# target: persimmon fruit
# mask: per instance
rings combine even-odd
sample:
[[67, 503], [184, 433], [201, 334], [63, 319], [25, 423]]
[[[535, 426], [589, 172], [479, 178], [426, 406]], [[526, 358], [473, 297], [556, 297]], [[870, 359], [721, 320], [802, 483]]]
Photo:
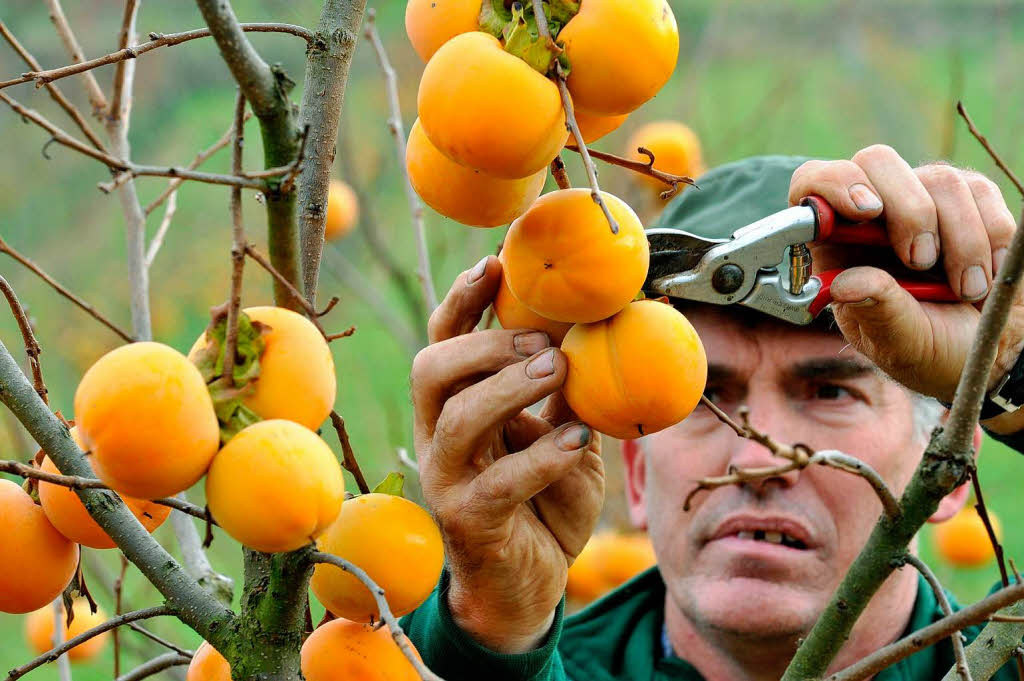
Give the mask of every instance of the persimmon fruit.
[[176, 350], [157, 342], [138, 342], [116, 348], [102, 357], [86, 371], [75, 393], [74, 408], [79, 435], [98, 478], [117, 492], [137, 498], [150, 499], [174, 495], [190, 487], [202, 477], [219, 445], [219, 428], [210, 395], [198, 369]]
[[[439, 579], [443, 564], [443, 546], [440, 532], [428, 513], [412, 501], [391, 494], [369, 493], [346, 501], [336, 519], [317, 540], [319, 550], [341, 557], [363, 569], [386, 593], [389, 606], [395, 616], [401, 616], [415, 609], [428, 597]], [[310, 584], [315, 597], [334, 615], [359, 622], [379, 621], [378, 607], [370, 591], [354, 576], [333, 565], [317, 564]]]
[[579, 12], [564, 25], [557, 38], [563, 45], [571, 67], [567, 82], [576, 107], [595, 114], [619, 115], [631, 112], [653, 97], [670, 78], [677, 62], [679, 47], [678, 29], [671, 8], [666, 0], [586, 0], [581, 3]]
[[0, 612], [15, 614], [27, 613], [45, 606], [58, 597], [73, 577], [77, 568], [79, 547], [59, 532], [50, 522], [43, 511], [20, 486], [9, 480], [0, 479], [0, 527], [4, 527], [4, 535], [0, 545]]
[[[950, 519], [934, 527], [935, 548], [939, 556], [948, 563], [957, 567], [979, 567], [990, 561], [994, 556], [994, 550], [983, 521], [974, 506], [966, 506]], [[988, 514], [997, 538], [1001, 538], [1002, 534], [1001, 522], [990, 509]]]
[[[553, 344], [560, 344], [567, 332], [572, 327], [571, 323], [553, 321], [536, 314], [516, 298], [509, 287], [503, 271], [498, 291], [492, 303], [495, 315], [503, 328], [508, 329], [515, 329], [522, 328], [539, 330], [545, 332]], [[504, 271], [505, 263], [505, 253], [504, 248], [499, 256]]]
[[475, 31], [457, 35], [437, 50], [424, 69], [418, 91], [418, 113], [424, 132], [438, 150], [457, 163], [505, 179], [526, 178], [544, 169], [563, 147], [565, 140], [565, 117], [557, 87], [554, 82], [529, 66], [525, 61], [504, 51], [499, 40], [490, 34]]
[[[694, 131], [681, 122], [669, 120], [650, 122], [640, 127], [630, 136], [627, 146], [627, 156], [634, 160], [648, 162], [650, 157], [637, 151], [638, 147], [645, 147], [655, 156], [654, 167], [668, 173], [696, 178], [705, 172], [700, 142]], [[634, 179], [659, 193], [668, 188], [664, 183], [650, 176], [637, 174]]]
[[[577, 123], [585, 142], [589, 144], [594, 142], [617, 129], [625, 122], [629, 114], [611, 115], [601, 115], [591, 113], [582, 109], [578, 109], [574, 112]], [[566, 144], [575, 146], [576, 142], [571, 132], [567, 138]]]
[[312, 542], [337, 516], [344, 498], [344, 483], [340, 466], [330, 448], [316, 433], [292, 421], [274, 419], [256, 423], [245, 428], [232, 438], [215, 457], [206, 478], [207, 503], [212, 516], [227, 533], [246, 547], [266, 553], [292, 551]]
[[[53, 649], [54, 621], [54, 610], [52, 606], [45, 606], [28, 614], [25, 619], [25, 634], [31, 648], [39, 655]], [[96, 614], [92, 613], [87, 600], [83, 598], [74, 599], [72, 607], [74, 618], [69, 628], [65, 623], [63, 640], [66, 641], [107, 621], [106, 614], [98, 608]], [[89, 639], [69, 650], [67, 654], [71, 662], [84, 662], [94, 658], [102, 651], [111, 632], [107, 631]], [[66, 611], [62, 607], [62, 621]]]
[[[243, 398], [243, 404], [264, 419], [288, 419], [313, 430], [319, 427], [331, 412], [336, 395], [335, 369], [332, 355], [324, 337], [312, 322], [300, 314], [285, 308], [270, 306], [244, 308], [251, 320], [266, 325], [269, 329], [262, 337], [264, 348], [259, 359], [259, 375]], [[205, 331], [190, 350], [189, 357], [195, 362], [208, 341]]]
[[548, 319], [563, 322], [594, 322], [611, 316], [629, 304], [641, 289], [647, 273], [649, 262], [648, 242], [639, 219], [628, 205], [613, 195], [602, 192], [603, 200], [618, 224], [618, 233], [613, 235], [603, 212], [592, 199], [589, 189], [576, 188], [554, 191], [540, 197], [529, 210], [513, 222], [505, 239], [505, 277], [511, 292], [532, 311]]
[[649, 537], [644, 533], [626, 534], [604, 531], [593, 536], [569, 568], [566, 589], [567, 596], [578, 603], [585, 604], [595, 600], [645, 570], [656, 564], [656, 558]]
[[396, 643], [387, 627], [376, 627], [339, 618], [321, 625], [307, 638], [301, 649], [301, 672], [306, 681], [417, 681], [420, 677]]
[[186, 681], [231, 681], [231, 671], [229, 663], [216, 649], [204, 640], [196, 651], [188, 667], [186, 674]]
[[325, 240], [331, 241], [345, 237], [354, 228], [358, 219], [359, 211], [358, 198], [351, 186], [339, 179], [332, 179], [329, 184], [327, 211], [325, 230]]
[[411, 184], [423, 201], [437, 212], [465, 225], [481, 227], [492, 227], [507, 224], [527, 210], [540, 194], [546, 179], [546, 168], [528, 177], [517, 179], [502, 179], [456, 163], [437, 150], [424, 132], [418, 119], [411, 128], [407, 147], [406, 162]]
[[[114, 548], [116, 544], [91, 516], [74, 490], [58, 484], [40, 481], [38, 488], [39, 499], [44, 512], [55, 528], [66, 537], [75, 542], [94, 549], [103, 549]], [[121, 497], [125, 504], [147, 531], [152, 532], [166, 520], [170, 513], [170, 507], [146, 500], [129, 497]], [[59, 470], [49, 457], [45, 457], [40, 468], [43, 472], [59, 474]], [[78, 441], [77, 428], [71, 428], [71, 435]]]
[[603, 433], [621, 439], [636, 438], [653, 433], [682, 421], [697, 405], [705, 387], [707, 372], [707, 358], [702, 344], [690, 321], [670, 305], [651, 299], [631, 303], [617, 315], [595, 323], [574, 325], [560, 345], [569, 365], [563, 391], [569, 405], [581, 420]]
[[406, 32], [416, 52], [424, 62], [428, 62], [435, 52], [445, 43], [457, 34], [479, 30], [479, 19], [483, 0], [409, 0], [406, 6], [405, 19]]

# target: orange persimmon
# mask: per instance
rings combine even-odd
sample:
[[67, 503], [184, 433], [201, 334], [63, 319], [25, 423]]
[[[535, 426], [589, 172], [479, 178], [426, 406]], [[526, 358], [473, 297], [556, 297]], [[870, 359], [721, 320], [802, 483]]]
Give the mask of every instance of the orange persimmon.
[[563, 45], [571, 67], [567, 83], [576, 107], [600, 115], [619, 115], [631, 112], [653, 97], [669, 79], [675, 67], [679, 49], [678, 29], [671, 8], [666, 0], [586, 0], [581, 4], [579, 12], [568, 21], [557, 36]]
[[188, 667], [186, 674], [186, 681], [231, 681], [231, 671], [229, 663], [216, 649], [204, 640], [196, 651]]
[[622, 534], [605, 531], [593, 535], [569, 569], [566, 590], [566, 596], [580, 604], [587, 604], [657, 563], [649, 537], [645, 534]]
[[168, 346], [154, 342], [138, 342], [116, 348], [102, 357], [88, 369], [79, 384], [74, 397], [74, 408], [79, 435], [83, 446], [90, 454], [90, 462], [99, 479], [116, 491], [134, 497], [150, 499], [174, 495], [190, 487], [202, 477], [219, 445], [219, 429], [211, 398], [200, 372], [187, 358]]
[[418, 91], [418, 113], [424, 132], [438, 150], [457, 163], [502, 178], [511, 179], [528, 177], [544, 169], [563, 147], [565, 140], [565, 116], [556, 84], [521, 59], [504, 51], [499, 40], [490, 34], [476, 31], [458, 35], [448, 41], [433, 55], [423, 72]]
[[[39, 655], [53, 649], [54, 621], [54, 607], [46, 606], [27, 614], [25, 621], [25, 634], [31, 648]], [[92, 613], [87, 600], [83, 598], [78, 598], [73, 601], [72, 610], [75, 616], [69, 628], [65, 623], [63, 640], [66, 641], [105, 622], [107, 615], [99, 608], [96, 613]], [[102, 650], [110, 634], [108, 630], [70, 649], [67, 654], [71, 662], [84, 662], [96, 657]], [[65, 614], [62, 607], [62, 621]]]
[[[627, 144], [626, 156], [634, 160], [648, 162], [650, 157], [639, 152], [637, 147], [644, 147], [655, 156], [654, 167], [668, 173], [696, 178], [705, 172], [699, 138], [689, 127], [678, 121], [665, 120], [652, 122], [640, 127], [631, 135]], [[637, 174], [633, 178], [659, 193], [669, 188], [666, 184], [650, 176]]]
[[493, 227], [509, 223], [528, 209], [541, 193], [547, 174], [546, 168], [530, 176], [519, 179], [501, 179], [456, 163], [437, 150], [427, 137], [418, 118], [411, 128], [406, 153], [406, 162], [411, 184], [423, 201], [437, 212], [465, 225], [481, 227]]
[[646, 277], [649, 263], [648, 242], [638, 217], [626, 203], [611, 194], [602, 191], [603, 200], [618, 224], [618, 233], [613, 235], [603, 212], [592, 199], [589, 189], [575, 188], [555, 191], [541, 196], [528, 211], [513, 222], [505, 239], [505, 276], [509, 287], [516, 298], [534, 312], [548, 319], [564, 322], [594, 322], [611, 316], [629, 304], [640, 290]]
[[[939, 556], [948, 563], [957, 567], [978, 567], [990, 561], [994, 556], [994, 550], [983, 521], [976, 508], [970, 506], [962, 509], [950, 519], [934, 527], [935, 548]], [[997, 538], [1002, 537], [1001, 524], [993, 511], [987, 511]]]
[[704, 348], [694, 328], [684, 316], [670, 305], [657, 301], [645, 300], [632, 303], [613, 317], [591, 324], [576, 324], [567, 334], [560, 347], [568, 360], [569, 370], [563, 389], [567, 402], [581, 420], [601, 432], [620, 439], [636, 438], [653, 433], [682, 421], [697, 405], [705, 387], [707, 364]]
[[482, 4], [482, 0], [409, 0], [406, 7], [405, 18], [405, 26], [407, 34], [416, 52], [424, 62], [428, 62], [435, 52], [445, 43], [456, 35], [478, 30]]
[[347, 235], [354, 227], [358, 219], [359, 210], [358, 199], [351, 186], [340, 180], [332, 179], [329, 184], [327, 212], [325, 227], [325, 240], [330, 241], [339, 239]]
[[[625, 122], [629, 114], [613, 115], [601, 115], [591, 113], [582, 109], [577, 109], [574, 113], [578, 125], [585, 142], [589, 144], [594, 142], [617, 129]], [[570, 131], [565, 144], [575, 146], [576, 142]]]
[[[498, 291], [492, 304], [496, 317], [503, 328], [508, 329], [526, 328], [539, 330], [546, 333], [554, 345], [560, 344], [565, 335], [572, 326], [571, 323], [559, 322], [544, 318], [531, 310], [519, 301], [512, 292], [508, 285], [503, 271], [502, 277]], [[505, 268], [505, 253], [504, 248], [498, 257]]]
[[338, 618], [319, 626], [306, 640], [301, 649], [301, 672], [306, 681], [418, 681], [420, 677], [398, 646], [387, 627], [375, 627]]

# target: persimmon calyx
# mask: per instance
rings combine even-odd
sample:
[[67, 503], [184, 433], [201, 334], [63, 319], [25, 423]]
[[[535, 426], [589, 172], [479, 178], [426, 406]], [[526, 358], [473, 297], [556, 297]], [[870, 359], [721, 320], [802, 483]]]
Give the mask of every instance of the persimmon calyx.
[[404, 497], [404, 474], [397, 472], [391, 472], [379, 483], [370, 492], [377, 493], [387, 494], [395, 496]]
[[503, 34], [505, 51], [521, 59], [534, 69], [542, 74], [547, 75], [551, 70], [555, 56], [554, 46], [558, 52], [562, 51], [550, 41], [539, 34], [535, 18], [532, 14], [527, 15], [518, 3], [512, 8], [512, 18], [504, 27]]
[[488, 33], [499, 39], [504, 38], [503, 34], [505, 27], [511, 20], [512, 16], [511, 12], [505, 5], [504, 0], [483, 0], [479, 16], [478, 23], [479, 29], [483, 32]]

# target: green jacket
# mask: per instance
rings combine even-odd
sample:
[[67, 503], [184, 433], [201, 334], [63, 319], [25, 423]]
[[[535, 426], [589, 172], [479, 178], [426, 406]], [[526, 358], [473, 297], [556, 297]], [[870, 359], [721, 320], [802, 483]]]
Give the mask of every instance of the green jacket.
[[[661, 638], [664, 612], [665, 586], [657, 569], [653, 567], [577, 614], [563, 619], [563, 605], [559, 606], [552, 629], [543, 647], [525, 654], [505, 655], [494, 653], [477, 644], [454, 624], [444, 596], [448, 582], [447, 572], [430, 598], [418, 609], [403, 619], [403, 626], [428, 666], [447, 681], [703, 681], [697, 671], [685, 660], [663, 655]], [[918, 652], [877, 675], [875, 681], [938, 681], [953, 665], [952, 647], [948, 640]], [[914, 610], [905, 635], [942, 618], [942, 613], [928, 584], [921, 578]], [[1014, 681], [1017, 673], [1011, 664], [992, 677], [996, 681]], [[978, 635], [980, 626], [963, 631], [969, 641]]]

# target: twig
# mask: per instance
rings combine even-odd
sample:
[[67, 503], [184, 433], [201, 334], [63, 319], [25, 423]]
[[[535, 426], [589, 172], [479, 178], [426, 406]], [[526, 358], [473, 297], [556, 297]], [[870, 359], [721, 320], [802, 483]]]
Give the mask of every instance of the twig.
[[987, 620], [995, 612], [1024, 598], [1024, 584], [1016, 584], [998, 591], [983, 599], [908, 635], [901, 639], [872, 653], [846, 668], [828, 677], [828, 681], [860, 681], [871, 677], [884, 669], [909, 656], [948, 637], [953, 633]]
[[419, 268], [417, 273], [424, 291], [424, 297], [431, 312], [438, 306], [437, 294], [433, 283], [423, 221], [424, 208], [410, 181], [405, 161], [406, 153], [406, 140], [401, 118], [396, 75], [376, 28], [374, 9], [369, 9], [366, 14], [366, 23], [365, 34], [373, 46], [379, 63], [384, 74], [391, 115], [388, 120], [388, 126], [395, 140], [398, 162], [403, 178], [405, 191], [412, 215], [412, 222], [419, 260]]
[[[122, 553], [120, 559], [121, 564], [119, 573], [113, 585], [113, 589], [115, 602], [115, 617], [122, 614], [123, 601], [122, 601], [124, 581], [129, 563]], [[120, 645], [119, 628], [115, 628], [112, 632], [114, 655], [114, 677], [120, 676]]]
[[1024, 623], [1024, 616], [1003, 615], [995, 614], [988, 617], [987, 621], [991, 622], [1010, 623]]
[[984, 525], [995, 555], [1000, 572], [1003, 587], [1010, 585], [1003, 548], [994, 530], [984, 499], [976, 463], [971, 471], [971, 479], [976, 501], [975, 507]]
[[569, 189], [571, 185], [564, 162], [559, 154], [551, 163], [550, 170], [552, 175], [559, 189]]
[[397, 447], [397, 457], [401, 463], [417, 473], [419, 473], [419, 469], [417, 461], [413, 460], [410, 456], [407, 449], [403, 447]]
[[957, 111], [965, 121], [971, 133], [984, 148], [996, 164], [1010, 180], [1021, 194], [1024, 196], [1024, 185], [1016, 175], [1006, 164], [998, 153], [996, 152], [987, 139], [976, 127], [962, 102], [958, 100], [957, 105]]
[[310, 302], [305, 299], [299, 292], [297, 288], [274, 267], [267, 258], [262, 255], [252, 244], [247, 243], [244, 247], [244, 252], [254, 260], [269, 273], [270, 273], [277, 283], [286, 289], [291, 296], [295, 297], [297, 302], [325, 338], [328, 336], [322, 327], [315, 309]]
[[337, 304], [340, 300], [340, 296], [333, 296], [328, 302], [324, 308], [324, 309], [316, 313], [316, 316], [319, 318], [326, 316]]
[[[51, 603], [54, 631], [52, 637], [52, 644], [55, 649], [60, 647], [64, 642], [65, 638], [65, 629], [66, 625], [64, 615], [63, 597], [59, 597]], [[70, 658], [65, 654], [60, 654], [57, 659], [59, 681], [71, 681], [71, 675]]]
[[[566, 75], [559, 61], [555, 58], [554, 65], [557, 85], [566, 117], [566, 127], [572, 134], [582, 158], [590, 186], [592, 199], [602, 210], [613, 234], [618, 234], [618, 224], [607, 207], [602, 197], [596, 174], [596, 169], [589, 153], [575, 117], [573, 103], [566, 82]], [[532, 0], [535, 17], [539, 35], [546, 39], [549, 49], [556, 54], [561, 51], [552, 38], [544, 12], [542, 0]]]
[[32, 261], [10, 246], [4, 239], [0, 236], [0, 253], [5, 253], [23, 265], [42, 279], [59, 293], [112, 331], [127, 342], [133, 342], [134, 338], [100, 313], [91, 305], [73, 293], [55, 280]]
[[383, 589], [379, 586], [359, 567], [340, 557], [327, 553], [316, 551], [310, 555], [311, 560], [317, 563], [327, 563], [343, 570], [355, 576], [371, 593], [377, 605], [381, 620], [387, 625], [393, 638], [405, 657], [415, 669], [417, 673], [423, 681], [444, 681], [427, 667], [413, 649], [409, 640], [391, 611]]
[[356, 330], [356, 326], [352, 325], [343, 331], [336, 333], [326, 335], [325, 338], [328, 342], [352, 336]]
[[152, 659], [140, 665], [131, 671], [119, 677], [114, 681], [140, 681], [174, 666], [182, 666], [190, 664], [192, 658], [176, 652], [169, 652]]
[[[52, 99], [63, 109], [75, 123], [93, 146], [100, 151], [105, 151], [104, 144], [93, 131], [77, 107], [69, 100], [57, 86], [48, 82], [45, 86]], [[10, 43], [12, 47], [32, 70], [37, 71], [42, 69], [41, 65], [27, 49], [20, 44], [4, 23], [0, 20], [0, 34]]]
[[339, 438], [343, 453], [343, 467], [352, 474], [361, 493], [365, 494], [371, 491], [363, 475], [351, 445], [343, 417], [336, 411], [332, 410], [330, 417]]
[[[904, 558], [905, 562], [915, 568], [925, 578], [932, 590], [944, 616], [948, 617], [954, 613], [940, 582], [932, 570], [914, 554], [908, 552]], [[962, 636], [958, 629], [950, 637], [956, 662], [955, 667], [960, 678], [964, 681], [973, 681], [965, 654]]]
[[33, 331], [30, 321], [13, 288], [4, 277], [0, 274], [0, 291], [6, 297], [21, 332], [32, 375], [35, 389], [44, 403], [48, 403], [47, 390], [43, 378], [39, 360], [39, 356], [42, 351]]
[[[11, 80], [0, 82], [0, 89], [13, 85], [33, 81], [41, 85], [84, 72], [87, 78], [93, 78], [90, 70], [109, 64], [120, 64], [127, 60], [136, 58], [148, 52], [161, 47], [176, 45], [199, 38], [208, 37], [212, 34], [208, 28], [204, 28], [170, 34], [150, 33], [148, 42], [127, 47], [101, 57], [86, 61], [82, 60], [70, 65], [54, 69], [42, 70], [37, 66], [33, 66], [34, 70]], [[240, 28], [246, 32], [277, 32], [295, 35], [309, 42], [313, 39], [313, 33], [304, 27], [281, 23], [242, 23]]]
[[190, 658], [194, 655], [194, 651], [183, 648], [151, 632], [135, 622], [126, 624], [130, 629], [163, 646], [179, 654]]
[[126, 624], [130, 622], [162, 616], [173, 615], [174, 611], [169, 607], [161, 605], [129, 612], [112, 618], [66, 641], [60, 645], [25, 664], [14, 669], [9, 672], [6, 681], [14, 681], [29, 672], [46, 663], [54, 661], [61, 655], [80, 644], [104, 632]]
[[[661, 192], [660, 197], [666, 200], [676, 195], [681, 189], [683, 184], [694, 186], [699, 188], [694, 179], [687, 176], [671, 174], [654, 167], [655, 159], [654, 153], [644, 147], [638, 147], [638, 152], [648, 157], [647, 162], [639, 161], [592, 149], [588, 149], [588, 154], [594, 158], [656, 179], [669, 185], [669, 189]], [[582, 154], [580, 147], [575, 145], [566, 145], [566, 149]]]
[[[232, 221], [232, 246], [231, 253], [232, 269], [226, 325], [225, 350], [222, 376], [232, 386], [234, 382], [233, 373], [237, 352], [238, 319], [240, 306], [246, 242], [242, 216], [241, 189], [234, 186], [230, 193], [230, 210]], [[244, 138], [244, 115], [247, 103], [240, 89], [236, 96], [233, 124], [234, 136], [232, 147], [232, 172], [237, 175], [241, 172]]]
[[[127, 67], [128, 59], [117, 61], [108, 116], [111, 120], [117, 121], [122, 118], [127, 102], [123, 102], [126, 88], [130, 97], [131, 84], [130, 71]], [[119, 45], [120, 51], [124, 51], [132, 40], [134, 36], [136, 19], [138, 7], [138, 0], [125, 0], [125, 5], [119, 37]]]
[[[56, 30], [72, 60], [75, 64], [85, 62], [84, 54], [69, 24], [61, 6], [60, 0], [47, 0], [51, 20], [54, 24]], [[93, 108], [93, 113], [99, 117], [107, 108], [106, 99], [93, 74], [87, 72], [83, 75], [89, 100]], [[0, 88], [5, 87], [8, 83], [14, 84], [11, 80], [6, 83], [0, 83]], [[26, 82], [20, 80], [16, 82]]]

